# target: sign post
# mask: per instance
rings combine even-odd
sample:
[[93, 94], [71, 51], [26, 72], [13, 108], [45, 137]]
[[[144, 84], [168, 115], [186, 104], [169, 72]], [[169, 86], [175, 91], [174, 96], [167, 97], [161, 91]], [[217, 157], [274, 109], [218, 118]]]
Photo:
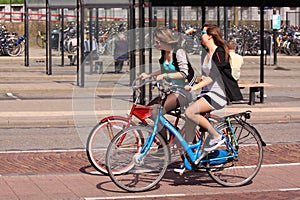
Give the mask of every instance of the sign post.
[[276, 14], [274, 15], [273, 16], [273, 21], [272, 25], [273, 27], [271, 28], [276, 29], [280, 29], [281, 22], [280, 17], [281, 16]]
[[277, 34], [277, 30], [280, 29], [281, 22], [280, 17], [280, 15], [276, 14], [276, 9], [274, 15], [273, 13], [273, 18], [272, 25], [273, 31], [274, 47], [274, 64], [276, 67], [277, 63], [277, 40], [276, 42]]

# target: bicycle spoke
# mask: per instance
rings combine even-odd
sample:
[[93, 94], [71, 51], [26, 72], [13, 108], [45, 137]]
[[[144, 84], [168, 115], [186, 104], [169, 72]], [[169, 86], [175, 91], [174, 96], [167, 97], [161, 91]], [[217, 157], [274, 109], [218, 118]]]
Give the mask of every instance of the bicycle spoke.
[[115, 135], [128, 125], [129, 122], [127, 118], [111, 118], [111, 119], [103, 121], [102, 123], [96, 125], [91, 132], [88, 138], [87, 143], [87, 147], [86, 149], [88, 158], [90, 162], [96, 170], [104, 174], [108, 174], [107, 173], [105, 162], [105, 156], [107, 148], [109, 143]]
[[[220, 184], [226, 186], [237, 186], [244, 185], [250, 182], [256, 175], [261, 167], [263, 156], [262, 144], [259, 137], [253, 129], [246, 123], [242, 125], [235, 121], [231, 122], [235, 132], [238, 145], [232, 140], [231, 146], [237, 151], [237, 155], [226, 163], [213, 166], [207, 171], [213, 179]], [[220, 129], [228, 129], [227, 125], [223, 125]], [[224, 150], [225, 145], [221, 146]], [[222, 131], [226, 132], [227, 130]]]
[[[160, 181], [166, 170], [169, 163], [170, 157], [169, 148], [164, 141], [161, 136], [157, 134], [155, 138], [155, 142], [152, 143], [150, 148], [145, 156], [140, 155], [140, 151], [144, 146], [143, 140], [136, 140], [136, 133], [139, 133], [139, 136], [148, 136], [151, 132], [151, 130], [144, 127], [135, 126], [125, 130], [119, 133], [112, 141], [108, 148], [106, 157], [106, 161], [109, 175], [114, 183], [121, 188], [125, 190], [134, 192], [147, 190], [153, 187]], [[120, 140], [122, 140], [122, 144], [120, 144]], [[125, 169], [126, 167], [127, 171]]]

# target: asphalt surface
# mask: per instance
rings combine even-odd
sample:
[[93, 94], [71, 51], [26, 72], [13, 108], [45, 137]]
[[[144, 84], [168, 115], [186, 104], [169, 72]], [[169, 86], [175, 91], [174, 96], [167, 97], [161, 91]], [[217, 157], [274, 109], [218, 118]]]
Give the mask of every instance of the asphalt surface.
[[[114, 69], [109, 58], [104, 64], [104, 74], [92, 73], [86, 73], [86, 86], [82, 88], [77, 86], [76, 66], [53, 66], [53, 75], [45, 75], [44, 57], [33, 57], [30, 61], [32, 66], [24, 67], [21, 58], [0, 57], [0, 98], [1, 104], [0, 119], [1, 137], [0, 142], [1, 146], [0, 159], [1, 166], [0, 173], [0, 199], [130, 199], [180, 199], [184, 198], [199, 199], [298, 199], [300, 195], [300, 175], [299, 153], [300, 140], [297, 132], [300, 116], [300, 74], [299, 63], [300, 57], [294, 57], [278, 56], [278, 66], [265, 65], [265, 82], [273, 85], [264, 89], [266, 97], [263, 104], [257, 103], [251, 106], [247, 104], [248, 92], [246, 88], [242, 90], [246, 102], [228, 105], [224, 110], [216, 112], [219, 116], [248, 110], [252, 110], [252, 118], [248, 121], [258, 127], [263, 137], [270, 143], [265, 149], [265, 156], [263, 166], [259, 174], [249, 185], [239, 188], [224, 188], [214, 183], [206, 173], [196, 173], [190, 172], [183, 176], [179, 176], [169, 171], [161, 182], [158, 188], [148, 192], [135, 194], [125, 193], [116, 187], [108, 177], [100, 175], [89, 165], [84, 149], [84, 142], [89, 131], [97, 122], [101, 118], [111, 114], [123, 116], [127, 114], [132, 102], [130, 102], [129, 75], [129, 67], [125, 65], [123, 73], [117, 74], [111, 73]], [[259, 57], [245, 57], [245, 64], [242, 69], [242, 80], [259, 80]], [[57, 149], [54, 144], [43, 145], [43, 139], [48, 137], [66, 140], [73, 139], [70, 146]], [[70, 138], [65, 138], [63, 134], [53, 134], [42, 132], [50, 130], [54, 132], [68, 132]], [[42, 142], [41, 148], [37, 149], [29, 147]], [[191, 56], [191, 61], [197, 64], [198, 56]], [[11, 140], [16, 144], [12, 149], [8, 144]], [[274, 131], [274, 138], [270, 135]], [[30, 136], [30, 132], [37, 133]]]

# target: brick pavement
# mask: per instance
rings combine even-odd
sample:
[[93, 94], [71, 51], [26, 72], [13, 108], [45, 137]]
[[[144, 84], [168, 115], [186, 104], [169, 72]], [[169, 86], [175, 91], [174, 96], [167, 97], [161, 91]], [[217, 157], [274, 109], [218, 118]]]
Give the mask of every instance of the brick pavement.
[[[0, 152], [0, 159], [0, 175], [19, 175], [38, 174], [42, 175], [44, 174], [77, 173], [81, 172], [90, 173], [96, 171], [91, 167], [87, 157], [85, 151], [81, 150], [75, 150], [69, 151], [65, 151], [47, 151], [45, 152], [41, 151], [21, 152], [22, 151], [15, 152]], [[267, 145], [264, 149], [264, 159], [263, 164], [267, 165], [269, 164], [273, 164], [296, 163], [300, 161], [300, 144], [274, 144], [272, 145]]]
[[[300, 167], [299, 163], [300, 157], [300, 144], [276, 144], [266, 146], [264, 150], [264, 161], [262, 165], [295, 163], [299, 165], [287, 167], [283, 169], [279, 167], [272, 168], [262, 167], [261, 171], [249, 186], [244, 186], [237, 190], [232, 188], [226, 189], [213, 182], [207, 174], [203, 172], [189, 172], [183, 176], [179, 176], [171, 172], [167, 172], [160, 184], [160, 189], [142, 193], [132, 194], [123, 192], [114, 185], [107, 176], [98, 175], [88, 162], [85, 152], [81, 150], [40, 152], [2, 152], [0, 155], [0, 193], [0, 199], [28, 199], [32, 200], [37, 199], [80, 199], [84, 197], [109, 197], [112, 199], [118, 196], [127, 199], [129, 196], [138, 199], [159, 199], [159, 195], [169, 194], [164, 199], [182, 199], [174, 194], [188, 195], [188, 199], [257, 199], [281, 199], [289, 197], [289, 199], [298, 199], [300, 190], [284, 191], [278, 191], [277, 187], [290, 187], [291, 184], [295, 189], [300, 182]], [[271, 182], [278, 182], [275, 186], [271, 186]], [[181, 185], [181, 190], [176, 188]], [[265, 180], [264, 176], [269, 177]], [[282, 176], [278, 175], [282, 172]], [[261, 191], [257, 188], [261, 187]], [[288, 176], [283, 175], [288, 173]]]

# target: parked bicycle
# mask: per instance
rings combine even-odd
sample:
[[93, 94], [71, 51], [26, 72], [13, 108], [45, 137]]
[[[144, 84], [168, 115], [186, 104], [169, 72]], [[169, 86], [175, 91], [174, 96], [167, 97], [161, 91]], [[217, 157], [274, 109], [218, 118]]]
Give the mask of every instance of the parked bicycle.
[[43, 31], [38, 30], [37, 32], [36, 41], [37, 46], [41, 48], [45, 48], [46, 46], [47, 39], [46, 37], [46, 33]]
[[157, 126], [160, 121], [178, 141], [184, 149], [183, 154], [182, 152], [184, 165], [186, 169], [195, 171], [206, 170], [210, 177], [218, 183], [224, 186], [239, 186], [247, 184], [256, 176], [260, 169], [263, 159], [263, 147], [265, 144], [258, 132], [253, 126], [245, 121], [250, 118], [250, 111], [235, 114], [224, 117], [220, 119], [216, 129], [226, 139], [225, 143], [212, 152], [206, 152], [203, 150], [207, 134], [203, 131], [197, 142], [193, 144], [188, 144], [180, 132], [162, 115], [162, 111], [166, 95], [174, 87], [157, 81], [155, 84], [159, 90], [162, 100], [157, 117], [153, 127], [136, 126], [132, 126], [121, 131], [112, 139], [108, 147], [106, 155], [106, 165], [108, 173], [112, 181], [119, 187], [127, 191], [134, 192], [139, 192], [148, 190], [156, 186], [163, 177], [170, 163], [170, 148], [166, 143], [157, 130]]
[[9, 37], [9, 33], [6, 31], [0, 31], [0, 55], [19, 56], [21, 52], [21, 48], [20, 44], [17, 44], [14, 38]]

